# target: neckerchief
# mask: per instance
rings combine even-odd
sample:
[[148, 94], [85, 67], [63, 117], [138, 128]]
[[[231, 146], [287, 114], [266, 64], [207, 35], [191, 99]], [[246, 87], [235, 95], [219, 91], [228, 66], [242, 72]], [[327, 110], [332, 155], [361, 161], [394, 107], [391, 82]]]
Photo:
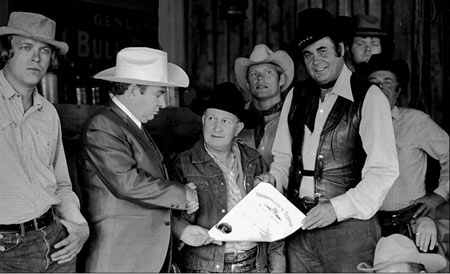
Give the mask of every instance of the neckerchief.
[[265, 121], [264, 117], [267, 116], [271, 115], [278, 112], [282, 110], [283, 103], [284, 102], [280, 101], [269, 109], [267, 110], [260, 111], [255, 108], [253, 104], [251, 104], [250, 109], [255, 112], [258, 113], [258, 120], [255, 126], [255, 130], [254, 134], [255, 140], [255, 147], [258, 148], [264, 134], [265, 130]]

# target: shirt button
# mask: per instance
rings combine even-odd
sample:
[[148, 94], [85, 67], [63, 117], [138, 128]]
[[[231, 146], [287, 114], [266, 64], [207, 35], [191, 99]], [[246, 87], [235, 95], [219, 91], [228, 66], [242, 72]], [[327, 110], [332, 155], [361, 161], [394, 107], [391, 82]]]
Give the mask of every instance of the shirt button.
[[227, 211], [224, 209], [222, 209], [221, 212], [224, 213]]
[[222, 181], [221, 185], [223, 186], [224, 184]]
[[321, 109], [318, 111], [322, 114], [324, 110], [322, 109]]
[[265, 149], [264, 145], [263, 147], [262, 145], [261, 150], [264, 151]]

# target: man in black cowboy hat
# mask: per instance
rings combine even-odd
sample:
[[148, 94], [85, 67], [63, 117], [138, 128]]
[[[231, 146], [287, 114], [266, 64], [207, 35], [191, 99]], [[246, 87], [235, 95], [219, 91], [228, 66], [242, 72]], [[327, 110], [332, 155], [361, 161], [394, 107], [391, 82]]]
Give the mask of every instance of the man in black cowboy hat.
[[257, 149], [264, 158], [265, 162], [268, 166], [272, 163], [273, 159], [271, 151], [278, 123], [283, 102], [282, 97], [282, 92], [286, 92], [293, 80], [294, 74], [294, 64], [291, 58], [284, 50], [273, 51], [263, 43], [255, 46], [249, 58], [240, 57], [235, 60], [235, 73], [237, 82], [243, 92], [250, 100], [248, 108], [251, 113], [255, 114], [253, 121], [246, 122], [246, 127], [239, 136], [246, 144]]
[[[190, 149], [180, 154], [174, 162], [176, 179], [182, 182], [195, 184], [200, 203], [198, 211], [192, 214], [183, 213], [179, 216], [193, 224], [209, 230], [235, 206], [254, 186], [254, 178], [264, 172], [267, 168], [261, 155], [254, 149], [235, 139], [244, 126], [243, 121], [245, 116], [244, 99], [241, 93], [233, 83], [226, 82], [218, 85], [214, 88], [209, 98], [198, 111], [202, 110], [203, 138]], [[227, 242], [221, 245], [209, 244], [200, 247], [184, 246], [181, 251], [181, 269], [185, 272], [268, 272], [286, 272], [286, 263], [284, 255], [284, 240], [271, 243], [251, 242]]]
[[394, 135], [387, 100], [377, 86], [367, 84], [353, 75], [344, 62], [345, 50], [343, 40], [346, 35], [343, 31], [340, 19], [334, 17], [325, 9], [310, 9], [298, 13], [298, 46], [310, 78], [297, 84], [287, 96], [283, 108], [273, 147], [274, 161], [271, 166], [270, 173], [265, 175], [267, 181], [286, 186], [288, 198], [306, 215], [302, 228], [287, 240], [288, 272], [356, 272], [356, 265], [361, 261], [372, 262], [374, 249], [380, 236], [378, 220], [374, 216], [381, 204], [387, 192], [398, 175], [398, 166]]
[[12, 12], [7, 26], [0, 27], [1, 50], [0, 61], [2, 68], [0, 72], [0, 124], [1, 128], [0, 143], [0, 153], [2, 157], [0, 165], [0, 272], [74, 272], [76, 257], [89, 235], [89, 228], [79, 209], [79, 201], [72, 189], [62, 142], [60, 121], [54, 106], [38, 93], [37, 86], [46, 73], [58, 66], [56, 55], [68, 53], [68, 44], [55, 40], [56, 22], [40, 14], [21, 12]]
[[[416, 240], [416, 244], [425, 252], [434, 248], [436, 241], [436, 234], [435, 225], [431, 222], [429, 226], [435, 230], [428, 229], [424, 224], [417, 226], [416, 235], [410, 235], [412, 222], [416, 223], [417, 217], [430, 215], [434, 217], [438, 206], [449, 200], [449, 135], [426, 114], [418, 110], [396, 106], [397, 98], [407, 87], [409, 76], [408, 64], [402, 59], [391, 60], [382, 55], [372, 56], [368, 64], [368, 80], [379, 87], [389, 100], [398, 154], [400, 174], [384, 200], [378, 215], [382, 229], [383, 237], [395, 233], [401, 233]], [[426, 194], [425, 181], [425, 175], [427, 167], [427, 154], [440, 162], [439, 186], [431, 193]]]

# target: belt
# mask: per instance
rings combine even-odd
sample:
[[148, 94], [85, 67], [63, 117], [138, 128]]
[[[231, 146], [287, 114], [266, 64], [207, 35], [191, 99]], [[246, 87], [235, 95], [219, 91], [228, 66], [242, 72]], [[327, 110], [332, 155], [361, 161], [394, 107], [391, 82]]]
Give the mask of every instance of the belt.
[[17, 224], [0, 225], [0, 233], [1, 231], [6, 232], [4, 231], [11, 232], [17, 232], [23, 234], [26, 232], [37, 230], [47, 226], [54, 221], [54, 216], [53, 207], [51, 207], [48, 211], [39, 217], [23, 223]]
[[420, 204], [415, 204], [417, 205], [412, 205], [402, 209], [395, 211], [379, 211], [378, 213], [378, 217], [380, 221], [380, 224], [384, 226], [396, 226], [407, 223], [413, 219], [414, 214], [416, 211], [420, 206]]
[[225, 253], [224, 260], [224, 267], [223, 272], [230, 272], [239, 273], [250, 272], [256, 269], [256, 264], [257, 246], [249, 250], [245, 251], [240, 251], [229, 253]]

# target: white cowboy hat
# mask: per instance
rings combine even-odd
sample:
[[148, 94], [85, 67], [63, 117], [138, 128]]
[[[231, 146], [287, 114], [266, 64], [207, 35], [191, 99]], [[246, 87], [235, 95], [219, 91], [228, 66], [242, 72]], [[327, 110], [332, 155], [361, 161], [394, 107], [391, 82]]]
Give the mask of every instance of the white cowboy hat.
[[390, 265], [398, 263], [418, 263], [423, 264], [427, 272], [437, 272], [446, 266], [446, 259], [439, 254], [425, 253], [420, 253], [411, 239], [401, 234], [393, 234], [387, 237], [382, 237], [378, 242], [375, 250], [374, 263], [373, 267], [369, 267], [366, 263], [360, 263], [357, 267], [358, 270], [365, 272], [373, 272], [384, 268]]
[[117, 53], [116, 62], [116, 66], [102, 71], [96, 74], [93, 78], [116, 82], [145, 85], [172, 87], [187, 87], [189, 84], [189, 79], [186, 73], [178, 66], [167, 61], [167, 53], [163, 51], [155, 49], [143, 47], [129, 47], [121, 50]]
[[285, 75], [286, 79], [285, 83], [281, 88], [281, 92], [285, 91], [289, 86], [293, 80], [294, 76], [294, 63], [290, 56], [284, 51], [280, 50], [273, 52], [270, 48], [263, 44], [257, 44], [254, 48], [249, 58], [238, 57], [235, 61], [235, 71], [236, 79], [238, 84], [245, 93], [244, 96], [245, 98], [249, 98], [250, 94], [247, 84], [247, 76], [248, 68], [254, 65], [266, 63], [271, 63], [276, 65], [280, 67], [283, 71]]
[[7, 35], [17, 35], [25, 37], [41, 42], [54, 46], [57, 50], [57, 53], [62, 55], [67, 53], [69, 48], [65, 42], [60, 42], [55, 40], [55, 31], [56, 25], [55, 21], [40, 14], [25, 12], [12, 12], [9, 18], [8, 25], [0, 27], [0, 36]]

